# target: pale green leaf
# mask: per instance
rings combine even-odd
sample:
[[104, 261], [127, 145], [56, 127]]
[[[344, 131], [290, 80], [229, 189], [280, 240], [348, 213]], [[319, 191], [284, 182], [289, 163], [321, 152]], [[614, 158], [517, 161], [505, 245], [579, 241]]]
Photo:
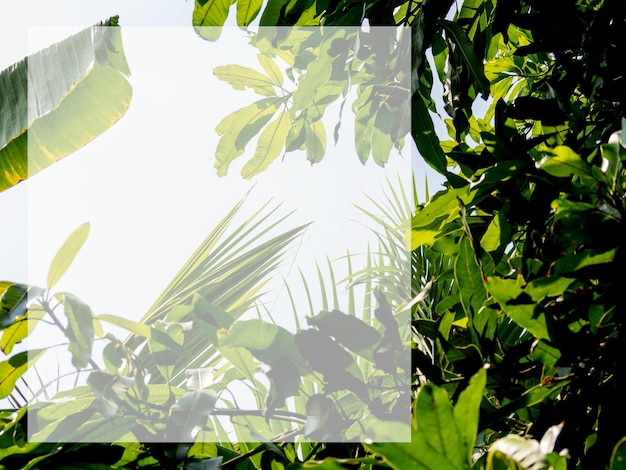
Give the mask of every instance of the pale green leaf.
[[32, 310], [28, 310], [27, 314], [16, 318], [14, 322], [8, 327], [2, 331], [2, 337], [0, 343], [0, 350], [5, 354], [10, 354], [14, 346], [26, 338], [33, 330], [40, 320], [46, 313], [44, 309], [36, 309]]
[[249, 88], [261, 95], [266, 96], [275, 96], [276, 92], [274, 88], [274, 83], [271, 78], [251, 68], [238, 65], [229, 65], [225, 66], [219, 66], [214, 68], [214, 74], [217, 78], [230, 84], [235, 90], [242, 90]]
[[150, 326], [130, 320], [129, 319], [113, 315], [106, 314], [102, 314], [95, 317], [95, 319], [109, 323], [125, 329], [130, 332], [136, 335], [147, 338], [151, 337], [151, 330]]
[[291, 126], [291, 121], [288, 111], [283, 111], [271, 122], [267, 126], [260, 135], [254, 155], [244, 166], [241, 173], [244, 178], [248, 179], [265, 170], [279, 155], [285, 144], [286, 140], [287, 134]]
[[0, 113], [3, 123], [0, 127], [0, 192], [33, 175], [60, 159], [80, 148], [108, 129], [125, 114], [131, 101], [132, 89], [126, 77], [130, 74], [123, 50], [120, 28], [108, 25], [117, 23], [111, 20], [86, 29], [64, 40], [36, 53], [6, 69], [0, 73]]
[[76, 255], [88, 237], [90, 227], [90, 223], [84, 223], [70, 235], [56, 254], [52, 261], [48, 272], [47, 281], [47, 286], [49, 290], [54, 286], [67, 270], [73, 261]]
[[243, 27], [247, 27], [251, 22], [258, 14], [262, 5], [263, 1], [261, 0], [237, 0], [237, 22], [238, 26]]
[[32, 350], [19, 353], [4, 361], [0, 362], [0, 398], [4, 398], [12, 393], [16, 382], [37, 359], [42, 355], [45, 350]]
[[323, 159], [326, 149], [326, 135], [325, 128], [321, 120], [318, 120], [311, 123], [309, 128], [305, 136], [305, 141], [307, 157], [307, 160], [313, 163], [318, 163]]
[[0, 329], [4, 329], [12, 325], [18, 318], [26, 315], [28, 303], [43, 293], [44, 289], [38, 287], [5, 281], [0, 281]]
[[230, 7], [237, 0], [210, 0], [203, 2], [196, 0], [192, 17], [192, 24], [197, 33], [203, 38], [212, 41], [216, 41], [220, 37], [222, 29], [228, 15]]
[[258, 54], [257, 57], [260, 64], [264, 70], [267, 75], [271, 79], [273, 83], [280, 87], [283, 85], [283, 77], [282, 73], [276, 63], [273, 59], [263, 54]]
[[232, 161], [243, 154], [245, 146], [250, 140], [272, 117], [278, 108], [279, 98], [268, 98], [256, 102], [230, 114], [219, 123], [216, 130], [222, 136], [218, 144], [215, 155], [217, 160], [214, 165], [218, 172], [218, 176], [225, 176]]

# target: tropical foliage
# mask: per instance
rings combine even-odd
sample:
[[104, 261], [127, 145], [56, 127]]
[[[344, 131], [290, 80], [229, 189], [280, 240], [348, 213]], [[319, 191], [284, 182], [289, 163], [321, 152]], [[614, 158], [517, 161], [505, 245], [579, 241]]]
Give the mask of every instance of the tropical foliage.
[[[124, 53], [117, 17], [113, 17], [28, 57], [1, 72], [0, 77], [0, 111], [2, 118], [0, 129], [0, 192], [7, 189], [78, 149], [108, 129], [126, 113], [132, 97], [132, 89], [127, 77], [131, 74]], [[73, 63], [68, 64], [69, 57]]]
[[[258, 238], [244, 227], [219, 242], [231, 220], [225, 220], [187, 264], [144, 319], [136, 324], [114, 317], [96, 318], [73, 294], [50, 295], [34, 287], [2, 283], [2, 342], [10, 348], [29, 331], [23, 326], [62, 307], [67, 322], [58, 322], [67, 337], [74, 366], [92, 370], [88, 386], [74, 390], [72, 400], [3, 412], [2, 465], [54, 468], [61, 463], [128, 468], [334, 468], [457, 469], [624, 468], [624, 339], [620, 268], [624, 261], [626, 201], [624, 86], [625, 17], [617, 1], [566, 1], [555, 4], [524, 0], [505, 2], [486, 0], [401, 2], [300, 0], [260, 2], [197, 1], [193, 22], [204, 39], [216, 40], [223, 24], [234, 2], [242, 29], [260, 13], [260, 25], [296, 26], [251, 34], [262, 71], [235, 64], [217, 68], [214, 73], [237, 89], [250, 88], [263, 98], [225, 117], [218, 126], [217, 171], [221, 176], [257, 135], [256, 149], [241, 171], [246, 179], [264, 170], [281, 154], [303, 149], [311, 162], [319, 162], [326, 154], [326, 132], [321, 120], [330, 103], [345, 100], [347, 89], [354, 86], [355, 152], [364, 164], [370, 158], [382, 166], [410, 133], [423, 159], [446, 179], [446, 188], [421, 203], [414, 197], [406, 214], [406, 198], [395, 188], [393, 209], [374, 202], [380, 244], [364, 270], [349, 271], [350, 289], [365, 284], [367, 295], [362, 309], [324, 302], [296, 335], [269, 321], [238, 319], [258, 299], [259, 280], [271, 272], [283, 249], [302, 231], [298, 228], [245, 250], [246, 237]], [[126, 342], [108, 336], [103, 368], [92, 363], [91, 345], [100, 321], [111, 321], [134, 333]], [[18, 353], [0, 364], [3, 394], [15, 393], [17, 379], [39, 355]], [[67, 268], [87, 229], [79, 228], [59, 253], [50, 270], [48, 291]], [[231, 380], [245, 383], [255, 398], [258, 413], [242, 409], [224, 392]], [[401, 360], [410, 335], [404, 318], [410, 319], [412, 407], [403, 407], [402, 379], [409, 366]], [[411, 287], [404, 293], [395, 281], [404, 248], [412, 253]], [[401, 422], [410, 417], [410, 443], [385, 438], [385, 423]], [[50, 443], [25, 443], [27, 415], [33, 415]], [[108, 444], [62, 444], [69, 430], [79, 438], [96, 429]], [[216, 414], [231, 416], [240, 443], [230, 445]], [[333, 444], [336, 430], [353, 429], [361, 443]], [[329, 284], [319, 270], [322, 290], [337, 288], [331, 268]], [[68, 409], [82, 414], [82, 428], [65, 417]], [[436, 132], [438, 119], [445, 112], [446, 138]], [[41, 300], [27, 312], [27, 293]], [[151, 444], [161, 433], [174, 445]], [[205, 434], [214, 433], [219, 443], [201, 443]], [[435, 93], [436, 82], [441, 83], [443, 107]], [[367, 429], [367, 420], [373, 416], [383, 422]], [[197, 335], [212, 339], [204, 350]], [[366, 20], [371, 30], [335, 26], [361, 26]], [[139, 443], [122, 444], [130, 433]], [[373, 26], [394, 26], [380, 33]], [[284, 405], [293, 396], [295, 410]], [[396, 231], [405, 222], [404, 238]]]

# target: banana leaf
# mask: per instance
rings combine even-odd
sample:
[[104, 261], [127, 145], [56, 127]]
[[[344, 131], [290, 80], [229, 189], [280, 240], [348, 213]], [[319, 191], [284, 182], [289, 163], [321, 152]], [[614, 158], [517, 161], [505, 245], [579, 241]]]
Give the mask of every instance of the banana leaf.
[[125, 114], [131, 102], [132, 88], [127, 79], [130, 72], [125, 56], [117, 16], [83, 30], [30, 56], [0, 72], [0, 193], [80, 148], [107, 130]]

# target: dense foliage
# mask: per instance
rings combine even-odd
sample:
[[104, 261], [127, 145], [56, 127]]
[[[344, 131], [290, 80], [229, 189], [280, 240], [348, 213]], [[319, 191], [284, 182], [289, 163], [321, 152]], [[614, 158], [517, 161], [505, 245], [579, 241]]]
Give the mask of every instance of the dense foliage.
[[[136, 335], [127, 344], [111, 339], [106, 371], [93, 371], [91, 381], [104, 380], [111, 393], [98, 397], [103, 417], [123, 410], [133, 433], [137, 414], [145, 412], [151, 391], [137, 389], [144, 367], [171, 387], [142, 426], [157, 434], [167, 422], [184, 435], [200, 423], [175, 419], [188, 405], [206, 415], [215, 412], [217, 381], [204, 388], [203, 367], [217, 350], [233, 366], [223, 380], [257, 380], [251, 371], [261, 363], [272, 385], [258, 401], [265, 414], [246, 424], [276, 432], [267, 413], [280, 412], [284, 399], [311, 385], [302, 403], [301, 432], [316, 440], [327, 441], [333, 401], [385, 419], [395, 414], [402, 393], [390, 386], [386, 397], [372, 398], [371, 389], [388, 386], [384, 372], [399, 374], [405, 367], [392, 352], [403, 350], [397, 321], [409, 308], [412, 321], [412, 442], [345, 444], [284, 443], [157, 446], [153, 445], [25, 445], [22, 438], [24, 410], [4, 414], [2, 466], [48, 459], [46, 469], [68, 459], [93, 462], [127, 468], [168, 466], [190, 468], [415, 468], [419, 469], [508, 468], [623, 468], [624, 460], [625, 339], [620, 267], [624, 264], [626, 203], [625, 36], [626, 18], [617, 0], [559, 1], [405, 1], [270, 1], [261, 12], [261, 2], [237, 1], [237, 23], [244, 28], [260, 13], [260, 25], [317, 26], [313, 29], [276, 30], [251, 36], [265, 74], [234, 65], [217, 68], [215, 74], [238, 88], [253, 88], [263, 99], [224, 118], [216, 130], [222, 136], [216, 152], [218, 172], [222, 175], [258, 133], [257, 150], [241, 171], [246, 178], [266, 169], [280, 153], [303, 149], [313, 163], [325, 158], [326, 134], [321, 118], [330, 102], [345, 100], [345, 87], [356, 87], [355, 115], [356, 153], [364, 164], [370, 157], [382, 166], [410, 133], [425, 161], [447, 179], [446, 188], [421, 205], [415, 197], [404, 240], [386, 239], [403, 217], [387, 217], [380, 229], [386, 266], [396, 266], [402, 241], [412, 251], [412, 292], [400, 292], [380, 264], [363, 272], [375, 301], [344, 317], [336, 306], [324, 306], [310, 325], [295, 336], [268, 322], [242, 323], [236, 315], [255, 301], [256, 285], [245, 285], [225, 299], [190, 288], [197, 272], [183, 270], [146, 318], [146, 324], [124, 324]], [[68, 294], [58, 299], [70, 321], [65, 329], [75, 366], [85, 368], [90, 362], [89, 328], [73, 326], [92, 319], [76, 298]], [[216, 40], [220, 30], [199, 28], [223, 24], [234, 1], [196, 1], [194, 24], [204, 39]], [[3, 332], [18, 330], [27, 287], [5, 283], [2, 300]], [[267, 264], [249, 265], [247, 252], [235, 260], [251, 272], [268, 273], [281, 250], [299, 233], [296, 229], [260, 247]], [[183, 329], [189, 318], [200, 324], [215, 346], [196, 365], [193, 335]], [[335, 347], [345, 362], [317, 361], [304, 344], [314, 335], [329, 349]], [[361, 330], [366, 342], [355, 344], [334, 329], [342, 320]], [[372, 26], [398, 26], [382, 40], [373, 30], [325, 28], [362, 25], [366, 21]], [[17, 354], [0, 365], [17, 377], [29, 364]], [[227, 261], [210, 259], [215, 243], [208, 242], [189, 266], [201, 259], [231, 268]], [[433, 120], [445, 110], [449, 139], [438, 138]], [[281, 340], [273, 345], [251, 342], [260, 327]], [[274, 58], [284, 60], [293, 89], [288, 89]], [[133, 352], [140, 341], [147, 341], [149, 352], [137, 362]], [[437, 109], [434, 82], [442, 83], [444, 110]], [[375, 337], [370, 325], [384, 325], [384, 335]], [[56, 270], [63, 273], [67, 263], [58, 261]], [[224, 339], [225, 330], [243, 335]], [[12, 390], [15, 379], [1, 385]]]

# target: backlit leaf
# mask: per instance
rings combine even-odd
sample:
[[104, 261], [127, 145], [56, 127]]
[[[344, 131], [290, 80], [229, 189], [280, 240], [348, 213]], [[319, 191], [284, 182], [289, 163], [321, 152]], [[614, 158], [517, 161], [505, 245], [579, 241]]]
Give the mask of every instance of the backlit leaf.
[[196, 32], [202, 37], [210, 41], [216, 41], [220, 37], [222, 28], [228, 15], [230, 7], [237, 0], [206, 0], [202, 1], [196, 0], [192, 17], [192, 23]]
[[305, 141], [307, 157], [307, 160], [313, 163], [317, 163], [321, 161], [325, 154], [326, 148], [326, 134], [324, 125], [322, 120], [316, 120], [310, 124], [310, 126], [305, 136]]
[[566, 146], [558, 146], [548, 151], [546, 151], [547, 155], [536, 165], [552, 176], [561, 177], [567, 177], [575, 175], [584, 176], [591, 176], [590, 166], [573, 150]]
[[273, 83], [279, 86], [283, 86], [283, 77], [282, 73], [277, 65], [273, 59], [263, 54], [258, 54], [257, 57], [260, 64], [266, 73]]
[[222, 136], [218, 143], [215, 155], [216, 159], [215, 166], [219, 176], [226, 176], [230, 163], [236, 158], [243, 154], [245, 146], [253, 136], [257, 134], [261, 129], [272, 117], [278, 108], [279, 98], [264, 99], [240, 109], [232, 113], [221, 121], [216, 128], [217, 133]]
[[4, 361], [0, 362], [0, 398], [4, 398], [12, 393], [16, 382], [37, 359], [42, 355], [45, 350], [32, 350], [19, 353]]
[[238, 65], [216, 66], [213, 72], [217, 78], [230, 84], [235, 90], [243, 90], [250, 87], [255, 92], [264, 96], [275, 96], [276, 94], [274, 87], [274, 83], [271, 78], [251, 68]]
[[248, 179], [258, 174], [266, 169], [280, 154], [285, 144], [287, 134], [291, 126], [291, 122], [289, 112], [283, 111], [271, 122], [267, 126], [260, 135], [256, 150], [253, 156], [244, 166], [241, 173], [244, 178]]
[[70, 235], [56, 254], [52, 261], [48, 272], [47, 283], [47, 288], [50, 289], [56, 284], [66, 271], [73, 261], [76, 255], [88, 237], [90, 227], [90, 223], [84, 223]]
[[443, 20], [440, 23], [445, 29], [449, 36], [457, 46], [463, 60], [464, 64], [467, 68], [471, 79], [476, 91], [480, 93], [484, 99], [488, 99], [490, 84], [484, 73], [483, 63], [477, 56], [472, 43], [462, 28], [457, 24], [451, 21]]
[[27, 311], [27, 303], [42, 294], [45, 290], [40, 288], [12, 282], [2, 281], [0, 284], [0, 329], [6, 328], [12, 325], [18, 317], [22, 317], [26, 315]]
[[112, 19], [81, 31], [74, 35], [34, 54], [6, 69], [0, 73], [0, 114], [4, 122], [0, 129], [0, 192], [31, 176], [83, 146], [108, 129], [126, 113], [131, 101], [132, 89], [127, 77], [130, 73], [124, 54], [120, 28], [116, 26], [117, 18]]

